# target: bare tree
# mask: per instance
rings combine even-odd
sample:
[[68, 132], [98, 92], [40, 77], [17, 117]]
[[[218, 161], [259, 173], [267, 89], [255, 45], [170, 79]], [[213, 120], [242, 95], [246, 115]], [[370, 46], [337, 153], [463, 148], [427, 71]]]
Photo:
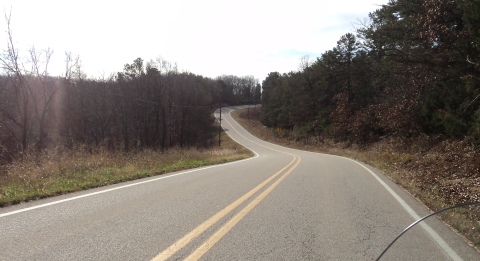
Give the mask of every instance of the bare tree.
[[11, 15], [4, 14], [7, 25], [7, 48], [0, 57], [0, 63], [11, 81], [9, 99], [7, 100], [9, 104], [1, 107], [0, 111], [8, 122], [3, 122], [14, 134], [16, 140], [20, 141], [21, 150], [24, 154], [29, 146], [30, 141], [34, 140], [37, 151], [39, 152], [45, 147], [45, 138], [47, 137], [46, 126], [47, 118], [52, 110], [52, 102], [59, 87], [48, 74], [48, 67], [53, 51], [50, 49], [42, 50], [38, 50], [33, 47], [28, 51], [28, 57], [21, 59], [19, 51], [14, 44], [13, 36], [11, 26]]
[[75, 57], [73, 57], [71, 52], [65, 52], [65, 64], [66, 68], [65, 69], [65, 73], [64, 77], [66, 80], [70, 80], [72, 77], [76, 75], [76, 73], [80, 76], [77, 72], [81, 71], [80, 70], [80, 58], [78, 55]]
[[[29, 109], [31, 100], [31, 90], [30, 90], [23, 73], [23, 67], [20, 63], [19, 53], [14, 44], [11, 27], [11, 14], [5, 14], [5, 20], [7, 24], [7, 49], [0, 57], [0, 61], [3, 68], [7, 74], [12, 80], [11, 87], [13, 92], [8, 96], [15, 101], [10, 100], [11, 106], [19, 111], [9, 110], [6, 108], [1, 108], [4, 118], [9, 122], [4, 122], [4, 125], [13, 133], [15, 137], [21, 144], [21, 150], [25, 152], [28, 145], [30, 125]], [[16, 131], [17, 128], [21, 131]]]

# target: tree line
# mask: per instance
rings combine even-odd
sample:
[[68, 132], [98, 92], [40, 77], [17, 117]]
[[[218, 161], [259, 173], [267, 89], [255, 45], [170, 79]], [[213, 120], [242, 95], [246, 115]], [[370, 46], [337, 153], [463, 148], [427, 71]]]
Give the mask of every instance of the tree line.
[[126, 64], [123, 71], [117, 73], [106, 79], [89, 79], [82, 71], [80, 59], [69, 53], [65, 54], [66, 70], [63, 76], [50, 76], [47, 69], [53, 50], [40, 50], [30, 49], [24, 57], [15, 46], [10, 28], [9, 18], [6, 50], [0, 55], [0, 64], [3, 70], [0, 76], [0, 165], [33, 153], [37, 155], [56, 147], [71, 149], [82, 147], [92, 150], [98, 148], [126, 152], [145, 149], [166, 150], [173, 147], [207, 147], [213, 145], [215, 137], [213, 111], [221, 106], [260, 102], [260, 86], [255, 77], [221, 76], [214, 79], [187, 72], [179, 72], [176, 65], [160, 58], [146, 62], [140, 58]]
[[311, 136], [321, 136], [360, 143], [372, 142], [387, 135], [410, 137], [425, 134], [434, 134], [452, 138], [470, 138], [480, 142], [480, 30], [480, 2], [473, 0], [392, 0], [369, 14], [369, 19], [352, 33], [341, 36], [336, 46], [313, 61], [306, 57], [301, 59], [300, 70], [288, 73], [271, 72], [262, 84], [262, 121], [267, 126], [291, 130], [299, 139]]

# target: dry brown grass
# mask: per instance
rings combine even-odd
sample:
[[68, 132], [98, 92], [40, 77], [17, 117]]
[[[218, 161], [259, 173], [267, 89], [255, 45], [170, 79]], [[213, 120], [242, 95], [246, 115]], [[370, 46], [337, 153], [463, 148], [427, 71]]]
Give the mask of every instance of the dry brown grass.
[[[359, 146], [354, 144], [335, 142], [331, 140], [314, 137], [298, 141], [290, 133], [283, 131], [280, 136], [277, 131], [269, 129], [262, 125], [259, 120], [252, 117], [248, 119], [244, 119], [245, 111], [237, 111], [231, 114], [246, 129], [259, 138], [288, 147], [349, 157], [369, 164], [380, 170], [433, 211], [457, 204], [468, 202], [480, 201], [480, 150], [466, 141], [439, 140], [431, 137], [418, 137], [408, 141], [392, 138], [388, 138], [373, 144]], [[480, 248], [480, 206], [476, 205], [466, 209], [458, 209], [445, 213], [441, 218], [476, 246]]]
[[85, 148], [77, 148], [73, 150], [58, 149], [45, 154], [39, 157], [27, 157], [2, 167], [0, 174], [0, 207], [26, 201], [115, 183], [186, 169], [238, 160], [254, 156], [251, 152], [231, 140], [226, 134], [222, 132], [222, 146], [201, 150], [176, 148], [163, 153], [161, 151], [147, 150], [128, 153], [113, 153], [103, 149], [92, 151]]

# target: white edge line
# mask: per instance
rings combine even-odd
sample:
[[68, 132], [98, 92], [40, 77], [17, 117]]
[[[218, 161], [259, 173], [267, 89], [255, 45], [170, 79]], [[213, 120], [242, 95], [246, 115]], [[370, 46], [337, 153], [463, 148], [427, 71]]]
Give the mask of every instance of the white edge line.
[[[372, 171], [363, 164], [355, 160], [345, 157], [337, 156], [355, 162], [366, 170], [386, 189], [399, 203], [416, 221], [421, 218], [398, 194]], [[423, 222], [420, 224], [422, 227], [427, 232], [446, 253], [452, 260], [459, 261], [463, 260], [448, 244], [447, 242], [426, 223]]]
[[[350, 158], [331, 154], [320, 153], [316, 152], [312, 152], [285, 147], [280, 145], [267, 142], [267, 143], [284, 148], [293, 150], [298, 151], [317, 154], [327, 155], [341, 158], [349, 160], [359, 165], [369, 172], [385, 189], [389, 192], [410, 215], [415, 221], [421, 218], [397, 193], [381, 179], [371, 170], [363, 164], [357, 161]], [[446, 253], [452, 260], [457, 261], [464, 261], [448, 244], [438, 233], [427, 224], [422, 222], [420, 225], [435, 241]]]
[[30, 207], [9, 212], [0, 214], [0, 218], [20, 213], [36, 209], [54, 205], [83, 198], [105, 193], [117, 190], [135, 186], [156, 181], [177, 176], [199, 171], [212, 168], [239, 163], [245, 161], [253, 159], [258, 157], [258, 154], [254, 152], [255, 156], [251, 158], [245, 159], [238, 161], [209, 166], [191, 170], [183, 172], [170, 175], [164, 173], [165, 176], [160, 177], [139, 182], [117, 187], [95, 192], [82, 195], [65, 199], [52, 202]]
[[[139, 185], [173, 177], [190, 173], [200, 171], [207, 169], [220, 167], [228, 165], [235, 164], [249, 160], [251, 160], [259, 157], [258, 153], [250, 148], [246, 148], [253, 152], [255, 156], [250, 158], [237, 161], [220, 164], [199, 168], [186, 171], [180, 173], [172, 174], [173, 175], [163, 174], [167, 176], [165, 176], [134, 183], [117, 187], [104, 190], [86, 194], [61, 200], [51, 202], [34, 206], [13, 211], [1, 214], [0, 213], [0, 218], [33, 210], [50, 206], [87, 197], [122, 189]], [[231, 137], [234, 140], [238, 143], [239, 142]]]
[[[113, 191], [135, 186], [160, 180], [194, 172], [217, 167], [238, 163], [259, 157], [258, 153], [249, 148], [255, 155], [254, 157], [238, 161], [205, 167], [191, 170], [179, 173], [147, 180], [122, 186], [104, 190], [69, 198], [48, 203], [0, 214], [0, 218], [45, 207], [79, 199]], [[349, 158], [340, 156], [337, 156], [354, 162], [362, 167], [366, 170], [390, 193], [411, 216], [417, 220], [421, 218], [405, 201], [371, 170], [359, 162]], [[425, 223], [421, 223], [422, 226], [452, 259], [452, 260], [459, 261], [463, 260], [432, 228]], [[227, 133], [232, 139], [238, 143], [236, 140]]]
[[[246, 148], [252, 152], [256, 156], [253, 158], [259, 157], [258, 153], [256, 152], [252, 149], [244, 145], [243, 145], [230, 135], [221, 124], [221, 121], [220, 124], [225, 133], [233, 140], [240, 145]], [[231, 117], [231, 112], [233, 111], [229, 111], [228, 114], [231, 118], [236, 122], [233, 118], [234, 117]], [[250, 133], [244, 129], [240, 124], [238, 124], [242, 129], [248, 133]], [[231, 124], [230, 126], [234, 129], [235, 129]], [[224, 120], [227, 122], [228, 122], [225, 118]], [[237, 132], [238, 134], [238, 131]]]

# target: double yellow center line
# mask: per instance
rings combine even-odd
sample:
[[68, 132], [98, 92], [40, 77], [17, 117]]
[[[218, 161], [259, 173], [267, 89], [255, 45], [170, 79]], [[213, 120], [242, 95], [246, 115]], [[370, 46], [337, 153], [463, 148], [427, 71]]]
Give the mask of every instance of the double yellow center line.
[[[154, 261], [166, 260], [172, 256], [187, 245], [198, 236], [204, 232], [223, 218], [266, 186], [273, 180], [279, 176], [279, 178], [255, 198], [247, 205], [221, 227], [209, 238], [200, 246], [188, 256], [185, 260], [198, 260], [222, 238], [227, 233], [256, 206], [271, 192], [297, 167], [301, 160], [299, 156], [293, 155], [293, 159], [286, 166], [245, 194], [223, 209], [218, 212], [198, 226], [190, 232], [174, 243], [151, 260]], [[256, 143], [264, 148], [266, 146]]]
[[166, 260], [174, 255], [174, 254], [187, 245], [194, 239], [235, 209], [251, 197], [278, 176], [283, 173], [285, 173], [279, 178], [233, 217], [224, 225], [220, 228], [207, 240], [190, 255], [185, 260], [197, 260], [202, 256], [231, 229], [244, 217], [259, 203], [281, 182], [297, 167], [301, 160], [298, 156], [294, 156], [294, 159], [287, 165], [279, 171], [242, 196], [232, 203], [205, 221], [183, 237], [174, 243], [151, 260], [154, 261]]

